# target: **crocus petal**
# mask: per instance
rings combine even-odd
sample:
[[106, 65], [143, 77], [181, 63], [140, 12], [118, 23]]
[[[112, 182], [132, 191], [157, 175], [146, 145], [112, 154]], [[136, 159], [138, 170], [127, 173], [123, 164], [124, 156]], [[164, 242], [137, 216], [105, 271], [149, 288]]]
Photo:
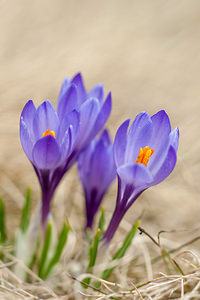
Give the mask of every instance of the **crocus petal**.
[[91, 136], [95, 122], [99, 112], [100, 108], [100, 106], [98, 101], [95, 97], [94, 99], [91, 98], [84, 102], [80, 109], [80, 128], [78, 146], [79, 148], [83, 147], [88, 143], [91, 138]]
[[114, 142], [114, 155], [116, 166], [119, 167], [119, 166], [124, 164], [124, 159], [127, 143], [127, 131], [129, 126], [130, 120], [131, 119], [128, 119], [123, 123], [122, 124], [117, 131]]
[[88, 98], [94, 97], [98, 99], [100, 103], [102, 103], [104, 98], [104, 88], [102, 84], [97, 84], [99, 85], [96, 85], [91, 89], [87, 95]]
[[149, 185], [151, 186], [155, 185], [161, 182], [170, 175], [170, 174], [173, 170], [176, 164], [177, 157], [176, 152], [176, 151], [171, 145], [168, 150], [167, 154], [162, 164], [155, 175], [154, 176], [152, 183]]
[[82, 182], [84, 187], [87, 186], [88, 181], [88, 177], [90, 173], [91, 167], [91, 161], [90, 156], [91, 158], [91, 153], [93, 153], [94, 148], [95, 144], [95, 140], [93, 140], [80, 154], [78, 158], [78, 164], [79, 176]]
[[170, 134], [170, 146], [171, 144], [177, 153], [179, 142], [179, 129], [176, 127]]
[[32, 100], [29, 100], [24, 107], [22, 112], [20, 120], [24, 120], [23, 121], [26, 125], [28, 132], [29, 130], [29, 134], [32, 138], [34, 137], [33, 130], [33, 121], [35, 116], [36, 110], [36, 109]]
[[105, 145], [109, 146], [111, 143], [110, 137], [108, 132], [109, 131], [105, 129], [102, 133], [101, 136], [101, 138]]
[[149, 184], [152, 182], [153, 178], [151, 174], [147, 168], [142, 164], [136, 163], [138, 164], [130, 165], [124, 165], [117, 169], [118, 177], [118, 190], [117, 205], [121, 206], [121, 204], [124, 210], [128, 209], [135, 200], [139, 194], [148, 188]]
[[109, 146], [105, 144], [101, 136], [98, 141], [94, 140], [87, 147], [80, 155], [78, 160], [78, 164], [79, 174], [81, 180], [86, 189], [93, 190], [91, 189], [96, 188], [99, 194], [103, 193], [110, 185], [116, 176], [116, 169], [114, 161], [113, 152], [113, 146], [111, 143]]
[[151, 171], [153, 176], [155, 175], [162, 164], [165, 157], [168, 151], [169, 145], [169, 137], [168, 135], [165, 141], [163, 141], [163, 142], [158, 149], [154, 149], [154, 151], [151, 157], [150, 158], [147, 166], [150, 171]]
[[105, 167], [105, 166], [109, 166], [109, 160], [110, 158], [106, 150], [106, 148], [102, 140], [100, 140], [97, 144], [91, 158], [91, 167], [90, 171], [92, 176], [91, 175], [90, 182], [91, 186], [95, 187], [95, 185], [98, 189], [98, 186], [103, 186], [104, 189], [104, 185], [102, 181], [104, 181], [107, 174], [107, 170]]
[[162, 145], [160, 145], [157, 150], [156, 148], [153, 154], [148, 163], [148, 167], [152, 173], [153, 176], [156, 176], [155, 175], [161, 167], [166, 156], [168, 152], [170, 144], [173, 147], [177, 153], [179, 138], [179, 133], [178, 128], [176, 128], [169, 134], [165, 140], [163, 140]]
[[57, 114], [57, 113], [54, 108], [50, 102], [50, 101], [47, 100], [43, 102], [37, 109], [33, 123], [34, 132], [35, 132], [36, 139], [40, 139], [45, 132], [46, 132], [48, 128], [50, 131], [54, 131], [57, 136], [57, 132], [59, 125], [59, 120]]
[[20, 122], [20, 138], [23, 149], [28, 158], [32, 161], [32, 155], [33, 143], [30, 137], [30, 136], [27, 126], [21, 117]]
[[103, 128], [111, 112], [112, 106], [112, 102], [111, 93], [109, 93], [99, 113], [93, 128], [92, 134], [91, 138], [95, 137], [98, 132]]
[[61, 156], [60, 163], [64, 162], [69, 156], [72, 150], [72, 145], [73, 133], [73, 129], [72, 125], [70, 125], [66, 132], [64, 136], [60, 147], [61, 147]]
[[152, 134], [152, 122], [150, 117], [148, 113], [144, 112], [138, 115], [133, 122], [128, 133], [127, 145], [126, 149], [125, 160], [126, 163], [134, 163], [139, 153], [140, 148], [147, 146]]
[[73, 145], [78, 135], [79, 127], [79, 122], [80, 118], [79, 113], [75, 110], [74, 110], [67, 114], [66, 114], [64, 118], [61, 123], [58, 134], [58, 144], [63, 143], [63, 138], [70, 125], [73, 127], [73, 134], [72, 139], [72, 143]]
[[75, 75], [71, 81], [71, 83], [72, 83], [77, 87], [78, 99], [79, 106], [86, 100], [87, 96], [83, 81], [82, 77], [80, 73], [76, 74], [78, 75]]
[[33, 157], [34, 165], [38, 168], [42, 170], [48, 170], [52, 169], [56, 167], [60, 159], [61, 154], [60, 152], [60, 148], [57, 143], [55, 139], [55, 138], [50, 135], [47, 136], [38, 140], [33, 149]]
[[151, 117], [152, 122], [152, 126], [153, 130], [150, 143], [150, 147], [154, 149], [155, 151], [159, 149], [170, 133], [171, 131], [171, 127], [168, 115], [166, 113], [164, 110], [162, 110], [160, 111]]
[[124, 184], [130, 184], [137, 188], [143, 187], [147, 185], [152, 182], [153, 178], [151, 174], [148, 169], [144, 165], [139, 163], [134, 163], [136, 164], [130, 165], [129, 164], [123, 165], [117, 169], [117, 173], [121, 180]]
[[77, 89], [75, 85], [74, 84], [70, 84], [64, 93], [64, 90], [60, 96], [59, 94], [58, 110], [57, 108], [58, 114], [58, 116], [61, 122], [62, 118], [63, 119], [66, 114], [74, 110], [74, 109], [78, 110], [78, 100]]
[[70, 79], [67, 77], [65, 77], [60, 90], [58, 98], [58, 108], [60, 104], [60, 101], [62, 101], [63, 97], [66, 93], [66, 92], [70, 85]]
[[107, 190], [116, 177], [117, 174], [116, 167], [114, 159], [113, 149], [113, 145], [110, 145], [109, 149], [107, 151], [107, 158], [108, 156], [107, 163], [107, 167], [105, 173], [104, 171], [104, 176], [102, 182], [102, 190], [105, 191]]
[[109, 164], [110, 162], [110, 165], [108, 169], [110, 179], [111, 178], [112, 178], [111, 181], [112, 182], [115, 178], [117, 174], [117, 170], [114, 158], [114, 155], [113, 144], [111, 144], [108, 149], [108, 153], [110, 157]]

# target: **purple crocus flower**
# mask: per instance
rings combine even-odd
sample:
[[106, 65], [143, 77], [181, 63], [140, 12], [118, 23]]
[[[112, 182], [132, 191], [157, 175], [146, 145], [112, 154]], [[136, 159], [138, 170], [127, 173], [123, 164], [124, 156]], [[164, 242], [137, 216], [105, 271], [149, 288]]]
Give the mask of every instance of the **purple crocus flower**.
[[179, 138], [179, 134], [178, 127], [171, 132], [171, 127], [168, 115], [163, 110], [150, 117], [147, 112], [143, 112], [138, 115], [133, 122], [128, 132], [129, 122], [131, 120], [126, 120], [119, 128], [116, 134], [114, 145], [114, 155], [117, 168], [118, 182], [118, 192], [115, 210], [107, 230], [104, 236], [104, 242], [107, 243], [111, 240], [119, 224], [127, 210], [144, 190], [161, 182], [171, 173], [174, 168], [176, 163]]
[[110, 93], [103, 104], [103, 86], [95, 86], [92, 91], [86, 94], [81, 75], [77, 74], [71, 81], [66, 79], [62, 86], [58, 101], [58, 113], [47, 99], [36, 109], [32, 101], [27, 102], [22, 112], [20, 120], [20, 137], [22, 146], [27, 156], [33, 165], [41, 185], [42, 195], [42, 223], [45, 223], [50, 210], [50, 202], [57, 186], [65, 173], [72, 165], [76, 160], [79, 154], [103, 127], [109, 116], [111, 109], [111, 97]]
[[78, 166], [79, 176], [83, 186], [85, 196], [86, 218], [86, 228], [92, 228], [94, 217], [99, 207], [106, 192], [116, 176], [116, 168], [114, 160], [113, 149], [113, 145], [111, 141], [107, 129], [102, 134], [99, 139], [94, 139], [88, 146], [80, 155], [78, 161]]
[[109, 93], [104, 102], [104, 89], [102, 84], [95, 85], [87, 94], [82, 77], [80, 73], [76, 74], [71, 81], [66, 77], [62, 85], [58, 100], [58, 108], [57, 108], [59, 119], [62, 120], [67, 112], [71, 111], [74, 109], [79, 112], [80, 116], [80, 123], [79, 134], [76, 146], [65, 168], [69, 168], [76, 159], [78, 154], [86, 147], [89, 143], [99, 132], [104, 126], [110, 114], [111, 110], [111, 93]]
[[45, 223], [47, 217], [50, 209], [50, 201], [54, 193], [56, 186], [64, 174], [64, 167], [74, 148], [77, 139], [79, 128], [79, 113], [74, 110], [66, 115], [66, 120], [60, 121], [54, 108], [48, 100], [45, 101], [36, 109], [31, 99], [25, 106], [22, 112], [20, 120], [20, 137], [22, 146], [25, 153], [33, 165], [41, 185], [42, 193], [42, 223]]

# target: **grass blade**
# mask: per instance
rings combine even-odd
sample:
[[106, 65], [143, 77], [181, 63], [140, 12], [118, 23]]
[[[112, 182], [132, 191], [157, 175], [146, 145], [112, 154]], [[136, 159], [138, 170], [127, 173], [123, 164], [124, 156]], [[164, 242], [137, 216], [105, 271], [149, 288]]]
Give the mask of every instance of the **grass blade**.
[[50, 245], [52, 233], [52, 226], [51, 222], [49, 222], [47, 228], [46, 233], [42, 250], [40, 258], [38, 264], [38, 273], [39, 277], [43, 278], [44, 274], [44, 269], [47, 258]]
[[105, 217], [104, 207], [102, 205], [101, 209], [101, 213], [99, 221], [98, 227], [101, 231], [102, 233], [104, 231]]
[[66, 244], [68, 236], [70, 229], [71, 229], [69, 225], [64, 222], [63, 227], [58, 240], [57, 246], [55, 250], [54, 254], [49, 263], [49, 264], [46, 269], [44, 273], [43, 278], [47, 278], [52, 269], [58, 262], [61, 256], [63, 250]]
[[[124, 241], [124, 242], [120, 248], [115, 254], [113, 257], [112, 261], [117, 260], [123, 257], [124, 256], [132, 241], [135, 235], [140, 223], [139, 219], [134, 226], [132, 228], [126, 237]], [[116, 266], [113, 267], [105, 270], [104, 270], [101, 277], [105, 280], [111, 275]]]
[[88, 270], [92, 268], [93, 268], [94, 264], [95, 266], [96, 259], [98, 248], [100, 236], [100, 232], [101, 232], [99, 228], [98, 229], [94, 239], [93, 245], [91, 249], [90, 258], [88, 266]]
[[[94, 265], [95, 265], [98, 249], [100, 237], [101, 229], [100, 231], [99, 227], [94, 238], [94, 242], [92, 243], [91, 244], [89, 250], [89, 261], [86, 273], [92, 273]], [[89, 284], [91, 279], [90, 277], [86, 277], [83, 281], [84, 283]], [[84, 288], [88, 288], [86, 287], [84, 286]]]
[[22, 212], [21, 223], [20, 227], [22, 232], [25, 233], [27, 231], [29, 224], [30, 219], [31, 203], [31, 189], [29, 188], [27, 188], [26, 197], [24, 207]]
[[5, 209], [4, 205], [3, 200], [4, 199], [0, 198], [0, 242], [1, 244], [5, 243], [6, 239], [6, 234], [5, 219]]

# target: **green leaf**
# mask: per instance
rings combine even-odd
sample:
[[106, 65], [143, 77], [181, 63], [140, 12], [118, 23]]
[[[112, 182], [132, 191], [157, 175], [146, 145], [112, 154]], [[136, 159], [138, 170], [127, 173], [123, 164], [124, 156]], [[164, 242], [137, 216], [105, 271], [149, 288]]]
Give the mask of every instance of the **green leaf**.
[[24, 207], [22, 212], [21, 223], [20, 227], [22, 232], [25, 233], [27, 230], [29, 225], [30, 219], [31, 203], [31, 189], [29, 188], [27, 188], [26, 197]]
[[101, 232], [99, 228], [98, 229], [96, 235], [95, 234], [93, 245], [90, 252], [90, 258], [88, 266], [88, 271], [95, 265], [96, 259], [98, 248], [100, 236], [100, 232]]
[[[87, 273], [92, 273], [94, 265], [95, 265], [98, 249], [100, 237], [101, 229], [100, 231], [99, 227], [94, 238], [94, 241], [91, 245], [90, 243], [89, 252], [89, 261], [87, 269]], [[91, 279], [90, 277], [86, 277], [83, 281], [84, 283], [89, 284]], [[83, 288], [88, 288], [86, 287], [85, 287]]]
[[1, 244], [5, 243], [6, 239], [6, 234], [5, 219], [5, 209], [4, 205], [3, 200], [4, 199], [0, 198], [0, 242]]
[[[91, 235], [91, 231], [89, 230], [88, 229], [87, 233], [89, 244], [89, 261], [87, 269], [87, 273], [92, 273], [94, 265], [95, 265], [97, 253], [98, 251], [99, 241], [102, 233], [104, 229], [105, 217], [104, 208], [102, 205], [101, 209], [101, 213], [98, 225], [98, 229], [94, 238], [94, 242], [92, 242]], [[88, 277], [83, 280], [84, 283], [89, 284], [91, 279], [92, 278]], [[86, 288], [85, 286], [84, 288]]]
[[[131, 243], [135, 235], [140, 223], [139, 219], [134, 226], [132, 228], [126, 237], [123, 244], [122, 245], [118, 251], [117, 251], [113, 257], [112, 261], [118, 260], [118, 259], [122, 258], [125, 254]], [[104, 270], [101, 277], [105, 280], [111, 275], [116, 266], [113, 267], [105, 270]]]
[[102, 233], [104, 231], [105, 217], [104, 207], [102, 205], [101, 207], [101, 213], [99, 221], [98, 227], [101, 231]]
[[92, 229], [88, 228], [86, 230], [87, 241], [88, 239], [90, 246], [92, 243], [92, 241], [91, 230]]
[[71, 229], [69, 225], [64, 222], [63, 227], [58, 240], [57, 246], [53, 255], [44, 273], [43, 278], [47, 278], [52, 269], [58, 262], [61, 256], [63, 250], [66, 244], [68, 236], [70, 229]]
[[51, 222], [49, 222], [47, 228], [46, 233], [42, 250], [40, 258], [38, 264], [38, 273], [39, 277], [44, 278], [44, 269], [47, 258], [50, 245], [52, 233], [52, 226]]

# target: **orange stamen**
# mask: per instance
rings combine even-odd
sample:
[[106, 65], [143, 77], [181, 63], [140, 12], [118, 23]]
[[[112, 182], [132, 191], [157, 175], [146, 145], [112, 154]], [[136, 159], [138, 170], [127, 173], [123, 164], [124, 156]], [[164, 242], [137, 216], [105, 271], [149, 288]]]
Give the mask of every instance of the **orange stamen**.
[[49, 135], [53, 136], [55, 139], [55, 132], [53, 131], [49, 131], [51, 130], [47, 129], [46, 132], [43, 133], [42, 137], [45, 137]]
[[145, 165], [146, 167], [147, 165], [147, 164], [149, 160], [149, 159], [153, 153], [154, 151], [155, 150], [151, 149], [147, 146], [143, 148], [140, 148], [139, 154], [135, 162], [136, 163], [141, 163]]

